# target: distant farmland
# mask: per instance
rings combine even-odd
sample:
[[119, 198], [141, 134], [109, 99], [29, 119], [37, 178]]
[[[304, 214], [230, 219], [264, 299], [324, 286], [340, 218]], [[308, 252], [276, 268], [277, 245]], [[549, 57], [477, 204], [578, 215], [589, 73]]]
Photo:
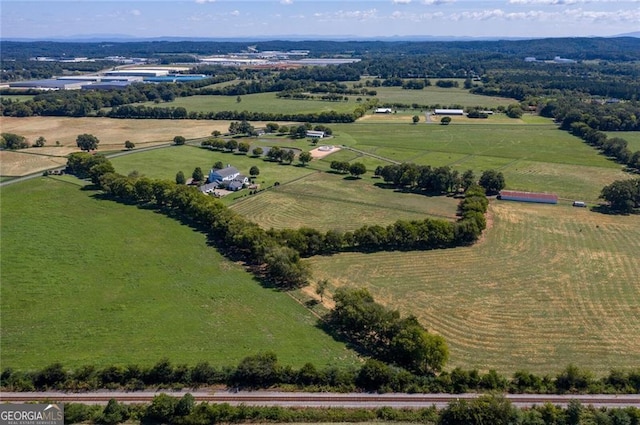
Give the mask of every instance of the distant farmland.
[[388, 305], [416, 315], [430, 329], [444, 336], [451, 349], [451, 367], [494, 369], [507, 374], [522, 369], [542, 374], [557, 372], [571, 362], [603, 375], [613, 368], [628, 368], [640, 365], [640, 280], [640, 265], [637, 254], [640, 250], [640, 220], [636, 217], [608, 216], [566, 206], [553, 206], [494, 201], [489, 209], [492, 224], [483, 241], [472, 247], [420, 252], [386, 252], [370, 254], [348, 253], [311, 259], [315, 279], [329, 279], [333, 289], [339, 286], [368, 287], [376, 298]]

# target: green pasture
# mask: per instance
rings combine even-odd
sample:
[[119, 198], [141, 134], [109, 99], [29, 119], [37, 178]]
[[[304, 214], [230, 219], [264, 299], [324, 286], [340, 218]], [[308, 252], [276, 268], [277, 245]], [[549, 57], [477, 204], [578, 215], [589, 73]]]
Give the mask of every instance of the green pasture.
[[177, 97], [172, 102], [157, 104], [153, 102], [148, 102], [141, 104], [146, 106], [183, 107], [188, 111], [208, 112], [227, 111], [247, 111], [254, 112], [292, 114], [301, 113], [306, 114], [332, 111], [341, 112], [353, 112], [357, 105], [355, 98], [345, 102], [334, 102], [318, 100], [297, 100], [278, 98], [274, 92], [243, 95], [239, 97], [241, 101], [237, 103], [237, 96], [198, 95], [187, 97]]
[[11, 95], [4, 94], [0, 95], [0, 100], [6, 100], [4, 99], [10, 100], [15, 102], [18, 101], [25, 101], [33, 99], [34, 95]]
[[34, 369], [60, 360], [66, 367], [139, 364], [150, 365], [165, 357], [176, 363], [195, 364], [203, 360], [217, 366], [237, 364], [243, 357], [267, 350], [275, 351], [282, 363], [298, 367], [309, 361], [321, 367], [349, 365], [356, 362], [355, 355], [316, 327], [316, 317], [285, 293], [262, 287], [243, 267], [222, 257], [207, 241], [204, 235], [177, 221], [152, 211], [94, 198], [95, 192], [82, 190], [80, 180], [65, 176], [61, 178], [42, 178], [2, 188], [1, 233], [1, 296], [2, 326], [0, 337], [3, 368]]
[[420, 194], [402, 193], [373, 185], [380, 180], [369, 177], [355, 179], [342, 175], [327, 173], [315, 173], [295, 181], [236, 202], [231, 208], [265, 228], [288, 228], [311, 227], [323, 231], [334, 229], [345, 231], [354, 230], [366, 224], [371, 225], [375, 224], [386, 225], [391, 224], [399, 219], [420, 220], [429, 216], [454, 221], [458, 200], [446, 197], [428, 197]]
[[572, 362], [602, 375], [614, 368], [630, 369], [640, 364], [640, 317], [637, 307], [640, 303], [640, 265], [637, 254], [640, 250], [640, 221], [637, 216], [612, 216], [572, 207], [568, 201], [555, 206], [502, 201], [492, 201], [489, 214], [489, 227], [481, 241], [472, 247], [416, 252], [347, 253], [310, 259], [314, 272], [314, 280], [329, 279], [331, 293], [339, 286], [367, 287], [379, 301], [406, 314], [413, 314], [432, 331], [444, 336], [451, 350], [449, 367], [492, 369], [509, 374], [522, 369], [541, 374], [555, 374]]
[[[122, 174], [127, 174], [135, 170], [148, 177], [174, 180], [177, 172], [182, 171], [188, 179], [196, 167], [200, 167], [206, 175], [216, 162], [221, 161], [225, 165], [235, 166], [243, 174], [249, 176], [249, 171], [252, 166], [258, 166], [260, 173], [255, 182], [264, 187], [272, 186], [276, 181], [282, 183], [299, 178], [313, 172], [313, 169], [297, 166], [297, 160], [290, 165], [271, 162], [263, 158], [257, 158], [250, 155], [243, 155], [235, 153], [208, 150], [199, 147], [184, 145], [129, 154], [111, 159], [116, 171]], [[307, 142], [299, 142], [303, 144]]]

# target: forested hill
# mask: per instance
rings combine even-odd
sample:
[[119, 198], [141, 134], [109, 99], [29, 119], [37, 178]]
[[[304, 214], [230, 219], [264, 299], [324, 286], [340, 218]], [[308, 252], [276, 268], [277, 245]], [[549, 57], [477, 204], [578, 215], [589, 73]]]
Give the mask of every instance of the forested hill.
[[[251, 43], [257, 46], [259, 51], [274, 50], [285, 51], [299, 49], [310, 50], [310, 56], [348, 54], [356, 57], [388, 53], [401, 54], [428, 54], [473, 52], [492, 53], [517, 57], [533, 56], [542, 59], [551, 59], [555, 56], [567, 57], [578, 60], [599, 59], [613, 61], [627, 61], [640, 60], [640, 38], [628, 37], [614, 38], [555, 38], [524, 40], [480, 41], [287, 41], [276, 40]], [[36, 41], [32, 42], [0, 41], [3, 60], [24, 59], [37, 56], [100, 57], [111, 56], [135, 56], [152, 57], [162, 54], [181, 54], [188, 53], [205, 55], [237, 52], [246, 49], [249, 42], [202, 41], [84, 42], [66, 42]]]

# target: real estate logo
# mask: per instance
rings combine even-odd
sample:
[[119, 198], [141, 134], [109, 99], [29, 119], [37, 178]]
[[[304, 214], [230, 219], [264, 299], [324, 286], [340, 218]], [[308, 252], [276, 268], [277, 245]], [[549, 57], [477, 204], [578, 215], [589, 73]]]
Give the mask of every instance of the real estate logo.
[[2, 404], [0, 407], [0, 425], [64, 425], [64, 408], [63, 404]]

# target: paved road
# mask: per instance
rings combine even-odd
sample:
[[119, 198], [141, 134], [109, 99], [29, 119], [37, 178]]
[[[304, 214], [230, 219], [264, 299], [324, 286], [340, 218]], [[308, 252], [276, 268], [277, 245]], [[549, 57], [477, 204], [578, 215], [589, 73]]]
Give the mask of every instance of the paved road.
[[[232, 405], [240, 405], [298, 407], [326, 407], [375, 408], [385, 406], [396, 408], [419, 408], [435, 406], [442, 409], [451, 401], [459, 399], [474, 399], [479, 394], [373, 394], [351, 393], [345, 394], [325, 393], [255, 392], [221, 392], [193, 391], [191, 393], [197, 401], [206, 401], [212, 403], [228, 403]], [[90, 404], [105, 404], [112, 398], [124, 403], [146, 403], [161, 392], [121, 392], [101, 391], [84, 393], [38, 392], [13, 393], [9, 392], [0, 393], [0, 402], [54, 401]], [[592, 405], [596, 407], [640, 407], [640, 395], [565, 395], [509, 394], [505, 396], [517, 407], [526, 407], [543, 404], [547, 402], [565, 407], [571, 400], [578, 400], [584, 405]], [[188, 391], [171, 392], [167, 390], [166, 394], [177, 397], [184, 396]]]

